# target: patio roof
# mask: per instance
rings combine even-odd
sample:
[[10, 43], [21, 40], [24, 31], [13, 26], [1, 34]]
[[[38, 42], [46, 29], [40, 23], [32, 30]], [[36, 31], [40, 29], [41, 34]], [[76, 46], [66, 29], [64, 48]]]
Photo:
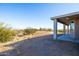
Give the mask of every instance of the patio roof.
[[57, 19], [58, 22], [68, 25], [67, 20], [68, 18], [70, 20], [75, 19], [79, 19], [79, 11], [77, 12], [75, 12], [62, 15], [53, 17], [51, 17], [51, 20]]

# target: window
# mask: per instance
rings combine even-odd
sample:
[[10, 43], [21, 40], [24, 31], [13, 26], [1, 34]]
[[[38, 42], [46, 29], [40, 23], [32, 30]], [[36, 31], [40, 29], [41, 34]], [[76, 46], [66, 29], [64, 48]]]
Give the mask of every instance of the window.
[[70, 36], [73, 38], [75, 38], [74, 32], [75, 28], [75, 24], [73, 20], [71, 20], [70, 23]]
[[75, 27], [74, 29], [74, 21], [71, 21], [70, 24], [70, 31], [74, 31]]

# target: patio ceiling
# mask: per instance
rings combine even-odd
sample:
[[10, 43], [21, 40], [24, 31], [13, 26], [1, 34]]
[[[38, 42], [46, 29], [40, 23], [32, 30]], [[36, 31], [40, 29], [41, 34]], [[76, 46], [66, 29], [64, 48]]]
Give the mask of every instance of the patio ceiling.
[[63, 24], [69, 25], [67, 24], [69, 24], [67, 20], [72, 20], [77, 19], [78, 21], [79, 17], [79, 12], [75, 12], [71, 13], [58, 16], [52, 17], [51, 16], [51, 20], [57, 19], [57, 21]]

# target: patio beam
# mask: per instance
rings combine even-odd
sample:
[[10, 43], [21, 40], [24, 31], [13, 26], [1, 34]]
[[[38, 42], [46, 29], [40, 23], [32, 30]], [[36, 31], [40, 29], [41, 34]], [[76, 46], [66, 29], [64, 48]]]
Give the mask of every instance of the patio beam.
[[54, 34], [53, 38], [56, 39], [57, 39], [57, 19], [54, 19]]

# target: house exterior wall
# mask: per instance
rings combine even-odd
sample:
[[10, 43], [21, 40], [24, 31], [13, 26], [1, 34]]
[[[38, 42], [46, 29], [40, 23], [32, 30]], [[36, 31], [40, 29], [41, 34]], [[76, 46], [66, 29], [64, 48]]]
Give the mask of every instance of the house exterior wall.
[[79, 39], [79, 20], [77, 20], [79, 19], [75, 20], [75, 38], [78, 39]]
[[[74, 39], [79, 39], [79, 19], [73, 19], [74, 25], [74, 30], [73, 32], [70, 28], [69, 30], [70, 34], [69, 33], [70, 37], [72, 37]], [[73, 20], [67, 20], [67, 22], [69, 25], [70, 27], [70, 22]]]
[[[74, 31], [71, 30], [71, 27], [70, 30], [70, 37], [72, 37], [74, 39], [79, 39], [79, 20], [78, 19], [74, 19], [73, 22], [74, 20]], [[70, 20], [69, 23], [70, 25], [70, 23], [72, 20]]]
[[[70, 34], [69, 33], [70, 37], [72, 37], [74, 39], [79, 39], [79, 20], [77, 19], [73, 19], [74, 23], [74, 31], [70, 30], [72, 29], [69, 30]], [[73, 20], [67, 20], [67, 24], [68, 22], [70, 26], [70, 22]]]
[[75, 37], [75, 20], [70, 20], [69, 26], [70, 30], [70, 34], [69, 32], [70, 36], [71, 37], [74, 39]]

